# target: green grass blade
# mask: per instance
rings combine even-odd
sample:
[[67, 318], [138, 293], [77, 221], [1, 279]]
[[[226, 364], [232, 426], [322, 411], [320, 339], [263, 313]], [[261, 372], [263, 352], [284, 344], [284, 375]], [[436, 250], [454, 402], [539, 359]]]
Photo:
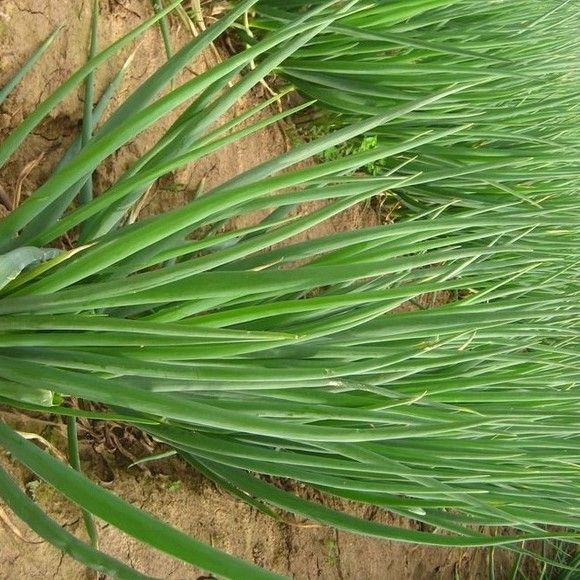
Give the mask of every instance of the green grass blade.
[[125, 502], [110, 492], [91, 482], [72, 468], [62, 464], [19, 436], [5, 424], [0, 424], [0, 443], [12, 456], [25, 464], [35, 473], [80, 506], [136, 538], [164, 552], [193, 565], [227, 578], [238, 578], [242, 575], [254, 578], [275, 579], [279, 576], [225, 554], [195, 540]]
[[17, 485], [4, 470], [0, 467], [0, 496], [15, 514], [34, 530], [38, 535], [78, 561], [93, 569], [116, 578], [130, 580], [144, 580], [148, 578], [134, 569], [95, 549], [79, 540], [58, 523], [47, 516], [41, 508], [23, 492], [19, 489]]
[[0, 105], [5, 101], [8, 96], [20, 82], [49, 47], [56, 38], [60, 32], [61, 28], [57, 28], [53, 33], [49, 35], [45, 41], [39, 46], [18, 71], [0, 90]]

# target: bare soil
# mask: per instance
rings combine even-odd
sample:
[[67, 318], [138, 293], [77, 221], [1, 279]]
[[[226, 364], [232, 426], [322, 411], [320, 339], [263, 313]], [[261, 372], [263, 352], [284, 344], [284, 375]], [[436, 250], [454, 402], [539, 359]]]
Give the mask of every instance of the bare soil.
[[[159, 461], [146, 468], [128, 468], [129, 456], [140, 453], [126, 433], [112, 441], [127, 446], [120, 449], [111, 444], [112, 438], [81, 431], [83, 468], [95, 480], [131, 502], [205, 542], [257, 564], [298, 579], [451, 579], [455, 577], [475, 580], [488, 577], [488, 550], [443, 549], [381, 541], [345, 533], [303, 521], [281, 523], [261, 514], [221, 490], [176, 459]], [[2, 138], [86, 60], [91, 2], [74, 0], [0, 0], [0, 85], [12, 76], [38, 44], [59, 25], [64, 27], [54, 45], [0, 110], [0, 134]], [[202, 181], [206, 189], [223, 182], [258, 163], [286, 151], [287, 143], [282, 127], [275, 125], [220, 152], [161, 180], [142, 214], [156, 213], [186, 203]], [[57, 106], [0, 173], [0, 186], [11, 201], [22, 199], [42, 182], [80, 128], [82, 93], [79, 89]], [[0, 504], [0, 578], [15, 580], [50, 578], [71, 580], [95, 577], [82, 566], [38, 538]], [[201, 577], [202, 573], [140, 544], [105, 523], [99, 522], [101, 549], [128, 562], [146, 574], [162, 578], [188, 579]], [[136, 52], [115, 105], [165, 61], [165, 54], [158, 28], [154, 28], [99, 70], [97, 95], [132, 51]], [[70, 531], [84, 535], [80, 511], [0, 451], [0, 460], [44, 508]], [[100, 44], [101, 48], [152, 14], [150, 0], [101, 0]], [[104, 163], [96, 178], [97, 191], [105, 187], [154, 143], [173, 118], [167, 118]], [[299, 491], [324, 503], [384, 523], [420, 528], [420, 525], [372, 507], [356, 506], [302, 487]], [[369, 206], [357, 206], [308, 234], [317, 236], [379, 223], [376, 213]], [[64, 426], [23, 416], [4, 412], [0, 417], [23, 431], [39, 433], [63, 449]], [[208, 50], [183, 73], [185, 79], [216, 64], [217, 54]], [[175, 49], [190, 39], [190, 32], [175, 18], [171, 22], [171, 36]], [[496, 579], [508, 578], [510, 558], [498, 552], [495, 564]], [[263, 89], [258, 87], [232, 111], [232, 115], [263, 98]]]

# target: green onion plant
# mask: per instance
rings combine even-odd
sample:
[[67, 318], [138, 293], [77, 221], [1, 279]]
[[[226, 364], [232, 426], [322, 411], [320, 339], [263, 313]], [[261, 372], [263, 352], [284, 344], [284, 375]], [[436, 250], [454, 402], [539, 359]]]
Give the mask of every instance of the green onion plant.
[[[407, 115], [376, 127], [369, 135], [387, 145], [423, 129], [466, 127], [435, 142], [416, 147], [405, 155], [409, 162], [404, 169], [406, 174], [469, 165], [485, 169], [477, 177], [460, 175], [436, 183], [422, 184], [408, 183], [392, 191], [412, 211], [449, 202], [472, 208], [519, 199], [534, 205], [558, 188], [569, 192], [577, 182], [579, 104], [580, 42], [577, 36], [578, 3], [566, 0], [531, 1], [527, 0], [400, 0], [390, 1], [374, 0], [357, 4], [283, 63], [279, 72], [307, 98], [315, 98], [326, 113], [325, 124], [338, 127], [411, 101], [456, 83], [472, 83], [466, 90], [425, 107], [411, 117]], [[255, 37], [260, 30], [274, 30], [287, 25], [304, 7], [304, 2], [261, 0], [256, 7]], [[399, 161], [394, 158], [384, 164], [389, 171]], [[321, 0], [307, 3], [320, 7]]]
[[[42, 185], [0, 222], [0, 402], [10, 408], [68, 417], [70, 437], [75, 438], [74, 417], [120, 422], [139, 428], [227, 490], [275, 518], [287, 511], [350, 532], [393, 540], [443, 546], [502, 546], [523, 554], [527, 539], [579, 542], [580, 507], [579, 220], [574, 130], [568, 123], [577, 107], [564, 83], [570, 61], [537, 58], [513, 30], [519, 11], [509, 12], [488, 37], [491, 9], [470, 1], [358, 2], [316, 2], [290, 16], [273, 9], [259, 20], [268, 31], [246, 49], [181, 85], [171, 85], [178, 72], [255, 4], [245, 0], [173, 55], [107, 118], [100, 118], [118, 78], [86, 113], [91, 123]], [[127, 216], [158, 178], [305, 108], [310, 102], [264, 118], [261, 113], [274, 98], [227, 122], [223, 116], [258, 82], [278, 70], [305, 92], [340, 113], [336, 130], [255, 167], [165, 213], [131, 223]], [[96, 485], [78, 470], [45, 453], [5, 423], [0, 423], [0, 447], [83, 509], [88, 529], [93, 516], [156, 548], [224, 578], [273, 578], [277, 575], [234, 558], [181, 533]], [[88, 566], [120, 578], [144, 578], [141, 573], [106, 555], [106, 547], [76, 539], [49, 517], [0, 469], [0, 498], [37, 533]], [[102, 63], [164, 17], [178, 4], [171, 4], [105, 50], [93, 50], [86, 64], [16, 127], [0, 147], [0, 162], [4, 164], [55, 105], [89, 79]], [[295, 238], [344, 210], [384, 192], [396, 192], [416, 209], [399, 222], [314, 238]], [[88, 184], [95, 169], [116, 150], [180, 106], [182, 113], [153, 147], [104, 192], [94, 198]], [[272, 483], [278, 478], [300, 481], [331, 495], [377, 506], [426, 524], [426, 532], [368, 521], [303, 498]], [[297, 164], [354, 138], [375, 133], [381, 136], [378, 147], [306, 167]], [[353, 60], [371, 61], [360, 84], [386, 93], [367, 98], [340, 62], [347, 51]], [[241, 230], [216, 226], [265, 209], [269, 217]], [[558, 49], [572, 25], [565, 19], [542, 38]], [[356, 169], [377, 159], [385, 162], [379, 176], [360, 175]], [[435, 295], [444, 298], [433, 308], [399, 308]], [[298, 204], [326, 200], [310, 212], [292, 212]], [[527, 108], [521, 115], [514, 106], [518, 86]], [[99, 404], [85, 410], [70, 405], [71, 398]], [[394, 40], [377, 39], [373, 25], [387, 29]], [[373, 58], [378, 45], [385, 46], [385, 61]], [[454, 14], [474, 28], [455, 27]], [[61, 250], [63, 236], [75, 247]], [[490, 148], [472, 145], [490, 138]], [[563, 84], [543, 85], [552, 76]], [[572, 53], [575, 36], [565, 42]]]

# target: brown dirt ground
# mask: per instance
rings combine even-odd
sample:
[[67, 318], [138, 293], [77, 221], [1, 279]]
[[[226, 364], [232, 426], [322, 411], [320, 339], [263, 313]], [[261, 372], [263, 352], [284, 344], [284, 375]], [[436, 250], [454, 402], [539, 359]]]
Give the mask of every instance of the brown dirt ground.
[[[127, 455], [110, 447], [111, 438], [89, 435], [82, 442], [83, 465], [90, 476], [126, 499], [198, 538], [230, 553], [294, 578], [357, 579], [478, 579], [488, 577], [488, 550], [442, 549], [380, 541], [301, 522], [295, 525], [274, 521], [223, 492], [177, 460], [162, 460], [145, 469], [127, 467]], [[85, 60], [91, 2], [74, 0], [0, 0], [0, 85], [7, 80], [38, 44], [58, 25], [65, 25], [62, 33], [43, 59], [0, 110], [0, 136], [3, 137]], [[202, 179], [207, 189], [268, 158], [285, 151], [288, 143], [280, 126], [274, 126], [223, 150], [218, 157], [210, 157], [161, 180], [143, 214], [156, 213], [187, 202]], [[73, 93], [54, 110], [0, 173], [0, 186], [12, 200], [17, 194], [23, 197], [40, 184], [79, 129], [83, 93]], [[15, 580], [51, 577], [69, 580], [93, 577], [82, 566], [39, 539], [0, 504], [0, 578]], [[155, 577], [185, 579], [198, 578], [202, 573], [142, 545], [100, 521], [100, 548]], [[137, 50], [116, 104], [127, 95], [129, 90], [153, 72], [165, 59], [158, 29], [151, 29], [137, 42], [100, 69], [97, 79], [97, 95], [131, 52]], [[0, 454], [0, 460], [47, 511], [73, 533], [84, 534], [79, 511], [45, 484], [36, 482], [30, 473], [15, 464], [6, 454]], [[101, 0], [100, 47], [138, 24], [151, 10], [150, 0]], [[95, 180], [99, 191], [148, 149], [173, 118], [167, 118], [104, 163]], [[314, 236], [379, 223], [376, 214], [369, 206], [357, 206], [323, 225]], [[369, 506], [357, 507], [332, 498], [323, 498], [317, 491], [301, 489], [307, 495], [356, 514], [390, 524], [413, 526], [417, 524]], [[64, 427], [4, 412], [0, 417], [22, 430], [41, 433], [62, 448]], [[216, 53], [208, 51], [185, 71], [183, 78], [197, 74], [216, 63]], [[177, 20], [171, 22], [172, 41], [177, 48], [190, 38], [190, 32]], [[496, 579], [508, 577], [510, 559], [504, 554], [496, 554]], [[264, 97], [260, 86], [245, 99], [232, 114]], [[134, 451], [130, 434], [124, 434], [121, 440]]]

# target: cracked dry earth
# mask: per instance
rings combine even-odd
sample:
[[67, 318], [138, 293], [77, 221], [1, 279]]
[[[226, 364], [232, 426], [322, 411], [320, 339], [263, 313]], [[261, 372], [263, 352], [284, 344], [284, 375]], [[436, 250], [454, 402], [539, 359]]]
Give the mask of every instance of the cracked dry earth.
[[[488, 550], [441, 549], [386, 542], [339, 532], [302, 521], [276, 522], [223, 492], [176, 460], [163, 460], [149, 469], [127, 468], [127, 456], [100, 444], [91, 433], [84, 432], [81, 448], [84, 469], [95, 480], [130, 501], [206, 543], [296, 579], [411, 579], [420, 580], [460, 578], [474, 580], [487, 578]], [[60, 24], [64, 29], [46, 55], [0, 110], [0, 140], [84, 61], [88, 43], [91, 2], [75, 0], [0, 0], [0, 86], [12, 75], [38, 44]], [[0, 173], [0, 215], [40, 184], [79, 129], [83, 94], [78, 90], [61, 103], [27, 140], [26, 145]], [[287, 145], [281, 127], [274, 126], [221, 151], [219, 157], [211, 157], [161, 180], [143, 213], [150, 214], [185, 203], [203, 179], [206, 188], [219, 184], [240, 171], [284, 151]], [[37, 537], [0, 504], [0, 579], [29, 580], [48, 578], [71, 580], [96, 577], [82, 566]], [[99, 521], [100, 549], [129, 562], [143, 572], [158, 578], [193, 579], [203, 574], [132, 540], [107, 524]], [[97, 80], [98, 95], [132, 51], [136, 53], [116, 99], [117, 103], [164, 61], [163, 45], [157, 29], [151, 29], [138, 41], [99, 70]], [[83, 532], [80, 511], [0, 451], [0, 460], [42, 506], [65, 527], [82, 536]], [[100, 0], [100, 47], [137, 25], [145, 17], [151, 14], [151, 0]], [[104, 162], [95, 178], [96, 191], [101, 190], [149, 148], [173, 118], [168, 118]], [[20, 429], [41, 434], [63, 450], [65, 428], [48, 415], [40, 421], [3, 411], [0, 418]], [[390, 524], [409, 526], [416, 525], [372, 507], [354, 507], [299, 485], [294, 490], [332, 506], [348, 509], [354, 514]], [[321, 235], [377, 223], [377, 216], [367, 207], [354, 207], [310, 235]], [[183, 73], [181, 81], [212, 66], [219, 56], [208, 50]], [[188, 40], [191, 33], [175, 19], [171, 23], [171, 36], [175, 49]], [[508, 578], [510, 558], [499, 552], [496, 556], [496, 578]], [[260, 87], [237, 106], [243, 109], [263, 97]]]

